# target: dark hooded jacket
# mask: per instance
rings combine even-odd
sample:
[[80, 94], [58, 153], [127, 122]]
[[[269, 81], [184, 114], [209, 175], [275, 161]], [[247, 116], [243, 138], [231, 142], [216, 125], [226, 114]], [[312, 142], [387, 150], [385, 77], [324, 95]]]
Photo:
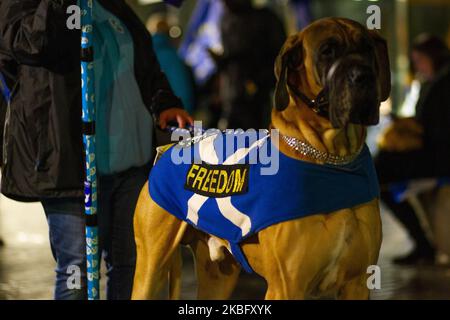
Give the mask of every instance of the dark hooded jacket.
[[[16, 77], [16, 65], [13, 63], [12, 58], [4, 53], [0, 52], [0, 74], [3, 80], [0, 86], [0, 92], [1, 90], [0, 99], [0, 143], [4, 133], [4, 127], [6, 114], [8, 107], [9, 97], [6, 96], [10, 91], [14, 84]], [[1, 142], [0, 145], [0, 159], [4, 158], [3, 157], [3, 150]]]
[[[6, 113], [2, 168], [1, 192], [11, 198], [24, 201], [33, 201], [45, 198], [79, 197], [83, 195], [84, 169], [81, 124], [80, 36], [80, 30], [69, 30], [66, 25], [68, 6], [77, 4], [77, 0], [0, 0], [0, 69], [15, 69], [16, 74], [12, 86], [12, 97]], [[164, 109], [181, 106], [180, 100], [174, 96], [164, 75], [161, 71], [152, 47], [151, 37], [145, 27], [124, 0], [97, 0], [108, 10], [120, 19], [130, 31], [134, 42], [135, 62], [135, 75], [144, 103], [155, 118]]]
[[416, 118], [424, 129], [424, 152], [427, 153], [431, 161], [430, 165], [434, 167], [435, 176], [450, 176], [450, 84], [450, 62], [441, 69], [436, 78], [430, 83], [428, 83], [422, 87], [419, 100], [416, 107]]

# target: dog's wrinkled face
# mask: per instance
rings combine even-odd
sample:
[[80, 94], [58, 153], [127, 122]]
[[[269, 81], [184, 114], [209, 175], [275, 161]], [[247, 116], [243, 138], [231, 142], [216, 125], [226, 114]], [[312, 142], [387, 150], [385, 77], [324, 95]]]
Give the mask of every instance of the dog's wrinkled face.
[[380, 103], [388, 98], [390, 91], [390, 75], [388, 54], [385, 41], [376, 33], [368, 30], [358, 23], [347, 19], [326, 18], [315, 22], [298, 34], [290, 37], [286, 42], [278, 56], [275, 69], [278, 81], [275, 96], [275, 107], [282, 112], [289, 104], [289, 95], [294, 96], [293, 87], [313, 100], [323, 89], [329, 101], [329, 111], [327, 116], [333, 127], [339, 128], [343, 127], [349, 123], [367, 125], [376, 125], [379, 120], [379, 109]]

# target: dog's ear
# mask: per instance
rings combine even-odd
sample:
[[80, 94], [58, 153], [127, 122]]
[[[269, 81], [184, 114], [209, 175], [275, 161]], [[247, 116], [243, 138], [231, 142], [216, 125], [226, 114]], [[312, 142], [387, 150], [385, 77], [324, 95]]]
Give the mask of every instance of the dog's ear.
[[376, 54], [378, 63], [379, 73], [379, 78], [381, 93], [381, 101], [385, 101], [389, 98], [391, 90], [391, 75], [389, 57], [387, 44], [386, 40], [382, 38], [378, 32], [373, 30], [369, 30], [370, 35], [374, 41], [376, 46]]
[[279, 111], [283, 111], [288, 107], [290, 99], [288, 88], [288, 83], [289, 69], [299, 65], [298, 64], [302, 61], [302, 46], [301, 41], [298, 35], [293, 35], [288, 38], [283, 46], [280, 51], [276, 59], [275, 64], [275, 74], [277, 81], [274, 94], [274, 102], [275, 108]]

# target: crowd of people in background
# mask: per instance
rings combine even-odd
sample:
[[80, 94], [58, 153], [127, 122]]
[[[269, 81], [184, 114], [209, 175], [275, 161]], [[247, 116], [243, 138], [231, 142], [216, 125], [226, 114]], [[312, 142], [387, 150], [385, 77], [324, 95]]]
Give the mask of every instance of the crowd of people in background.
[[420, 93], [415, 106], [415, 116], [410, 118], [394, 118], [394, 128], [398, 127], [402, 133], [390, 139], [396, 139], [401, 146], [401, 150], [381, 150], [375, 160], [380, 183], [385, 186], [380, 198], [407, 230], [415, 245], [414, 249], [408, 255], [394, 259], [397, 264], [416, 264], [420, 262], [433, 263], [435, 258], [435, 248], [426, 234], [411, 204], [407, 201], [397, 202], [387, 187], [390, 183], [410, 181], [414, 179], [450, 177], [450, 51], [444, 41], [434, 36], [423, 34], [417, 38], [413, 44], [411, 54], [412, 69], [420, 85]]

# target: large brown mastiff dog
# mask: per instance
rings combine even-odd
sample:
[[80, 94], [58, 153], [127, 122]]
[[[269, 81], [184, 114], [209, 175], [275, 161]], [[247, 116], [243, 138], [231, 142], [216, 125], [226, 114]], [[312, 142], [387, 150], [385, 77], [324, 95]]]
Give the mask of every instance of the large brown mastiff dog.
[[[327, 18], [313, 23], [302, 31], [287, 40], [277, 59], [275, 69], [278, 80], [275, 97], [275, 107], [272, 113], [272, 127], [278, 129], [281, 134], [299, 139], [326, 153], [342, 156], [352, 155], [358, 152], [366, 137], [365, 126], [377, 124], [380, 103], [388, 98], [390, 90], [390, 74], [386, 43], [375, 32], [369, 31], [356, 22], [345, 19]], [[367, 267], [377, 263], [382, 237], [378, 198], [367, 203], [334, 212], [321, 214], [277, 224], [263, 230], [243, 243], [242, 249], [252, 268], [267, 281], [266, 299], [298, 299], [324, 297], [344, 299], [367, 299], [369, 295], [367, 284]], [[195, 255], [199, 299], [226, 299], [230, 297], [238, 279], [241, 268], [227, 250], [227, 242], [199, 231], [179, 220], [158, 206], [151, 198], [146, 185], [142, 190], [135, 213], [135, 234], [137, 249], [137, 262], [132, 299], [156, 299], [169, 278], [170, 299], [179, 296], [181, 264], [180, 245], [189, 245]], [[305, 157], [280, 140], [280, 151], [290, 157], [317, 163], [322, 163], [313, 157]]]

